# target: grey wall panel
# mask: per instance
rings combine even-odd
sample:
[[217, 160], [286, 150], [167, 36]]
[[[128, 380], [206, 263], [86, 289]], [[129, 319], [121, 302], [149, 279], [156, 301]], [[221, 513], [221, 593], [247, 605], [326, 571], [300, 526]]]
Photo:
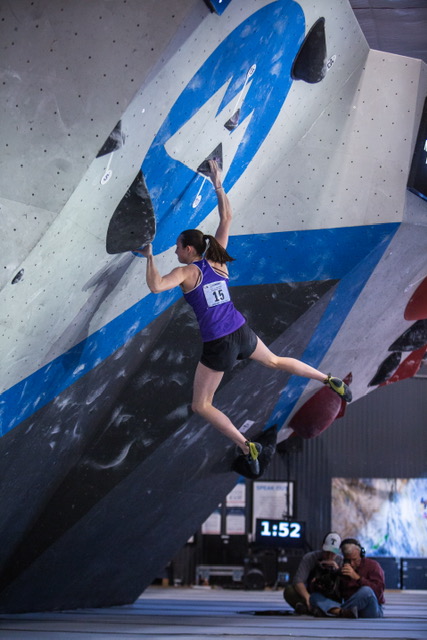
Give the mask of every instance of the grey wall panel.
[[0, 284], [6, 283], [64, 206], [106, 139], [141, 86], [156, 69], [162, 66], [186, 37], [209, 12], [204, 3], [197, 0], [162, 1], [161, 5], [154, 0], [145, 1], [143, 5], [136, 0], [114, 2], [77, 0], [72, 2], [29, 2], [18, 0], [12, 3], [5, 2], [0, 5], [1, 70], [2, 108], [0, 115], [1, 142], [0, 171], [1, 218], [7, 221], [5, 242], [2, 246], [2, 268], [0, 274]]

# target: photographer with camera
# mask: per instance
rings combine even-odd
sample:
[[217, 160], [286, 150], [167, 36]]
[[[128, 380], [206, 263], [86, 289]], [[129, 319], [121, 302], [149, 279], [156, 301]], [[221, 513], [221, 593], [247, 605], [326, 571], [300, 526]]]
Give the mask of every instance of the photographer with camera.
[[321, 593], [313, 593], [310, 598], [310, 605], [315, 615], [321, 616], [325, 615], [348, 618], [374, 618], [383, 617], [384, 592], [385, 586], [384, 573], [379, 563], [372, 559], [365, 558], [365, 551], [359, 542], [353, 538], [347, 538], [341, 542], [341, 548], [344, 558], [339, 585], [339, 593], [342, 599], [338, 607], [337, 602]]
[[330, 600], [340, 602], [341, 598], [337, 592], [337, 585], [342, 564], [342, 558], [340, 554], [341, 537], [336, 533], [330, 531], [324, 538], [321, 549], [310, 552], [304, 555], [299, 565], [291, 585], [287, 585], [284, 590], [284, 598], [289, 605], [293, 607], [298, 615], [310, 614], [314, 615], [313, 608], [310, 602], [310, 595], [317, 590]]

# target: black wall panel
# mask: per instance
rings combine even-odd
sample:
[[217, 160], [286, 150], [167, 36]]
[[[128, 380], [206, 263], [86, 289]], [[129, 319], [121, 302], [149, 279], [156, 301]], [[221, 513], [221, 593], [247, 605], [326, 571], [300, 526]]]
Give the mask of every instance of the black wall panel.
[[402, 589], [427, 590], [427, 558], [407, 558], [402, 560]]

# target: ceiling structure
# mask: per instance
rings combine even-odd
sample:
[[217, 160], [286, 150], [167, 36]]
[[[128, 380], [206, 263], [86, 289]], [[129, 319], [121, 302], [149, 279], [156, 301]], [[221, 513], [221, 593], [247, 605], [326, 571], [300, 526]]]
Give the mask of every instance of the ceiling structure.
[[350, 0], [351, 5], [367, 40], [371, 48], [387, 52], [421, 59], [427, 63], [427, 0]]

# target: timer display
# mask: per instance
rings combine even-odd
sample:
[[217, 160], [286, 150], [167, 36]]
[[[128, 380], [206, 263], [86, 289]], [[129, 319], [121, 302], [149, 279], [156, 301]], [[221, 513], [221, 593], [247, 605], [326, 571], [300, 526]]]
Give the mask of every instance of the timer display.
[[305, 523], [295, 521], [268, 519], [257, 519], [256, 524], [255, 539], [256, 543], [264, 545], [282, 547], [303, 547], [305, 543]]

